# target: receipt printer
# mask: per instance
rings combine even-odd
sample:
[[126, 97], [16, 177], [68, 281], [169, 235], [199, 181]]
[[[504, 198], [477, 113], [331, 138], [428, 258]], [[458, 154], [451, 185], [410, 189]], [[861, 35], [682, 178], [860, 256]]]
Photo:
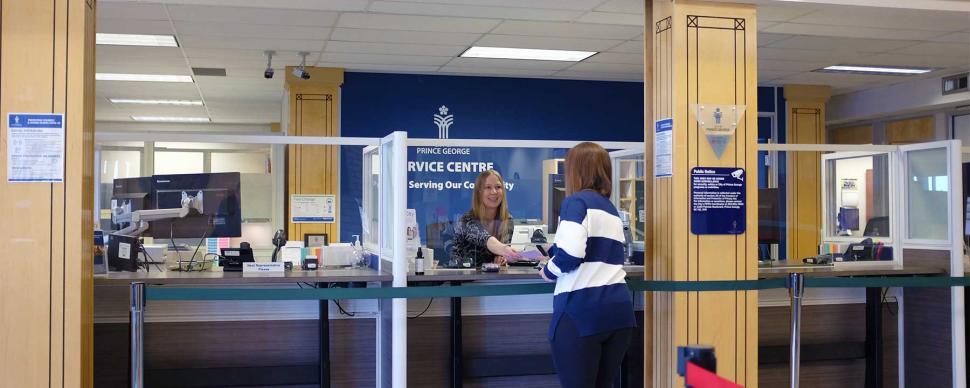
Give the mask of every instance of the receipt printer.
[[237, 272], [242, 271], [243, 263], [246, 262], [255, 262], [253, 254], [252, 248], [247, 246], [248, 247], [232, 248], [221, 248], [221, 263], [224, 271]]

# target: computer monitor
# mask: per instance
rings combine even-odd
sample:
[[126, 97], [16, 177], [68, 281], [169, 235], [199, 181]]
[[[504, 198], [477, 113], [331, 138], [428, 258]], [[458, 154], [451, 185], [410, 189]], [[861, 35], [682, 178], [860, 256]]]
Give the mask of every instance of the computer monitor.
[[241, 227], [240, 173], [211, 173], [201, 174], [156, 175], [152, 177], [154, 209], [180, 208], [183, 192], [193, 197], [200, 191], [203, 195], [203, 214], [193, 214], [183, 218], [150, 222], [149, 236], [159, 238], [241, 237]]
[[781, 219], [781, 198], [780, 189], [774, 188], [758, 188], [758, 238], [759, 244], [780, 244], [782, 239], [784, 224]]
[[839, 225], [841, 230], [859, 230], [859, 218], [860, 214], [858, 208], [841, 207], [839, 213]]
[[[134, 178], [122, 178], [114, 179], [112, 183], [113, 188], [110, 205], [112, 209], [116, 207], [124, 207], [130, 211], [153, 209], [152, 191], [152, 182], [151, 177], [138, 177]], [[129, 225], [125, 224], [112, 224], [113, 230], [119, 230]]]
[[549, 215], [547, 222], [547, 230], [549, 234], [555, 234], [557, 230], [559, 219], [559, 213], [562, 203], [566, 197], [565, 178], [565, 174], [550, 174], [547, 176], [548, 182], [548, 188], [549, 192], [543, 194], [548, 196], [548, 207], [547, 212]]

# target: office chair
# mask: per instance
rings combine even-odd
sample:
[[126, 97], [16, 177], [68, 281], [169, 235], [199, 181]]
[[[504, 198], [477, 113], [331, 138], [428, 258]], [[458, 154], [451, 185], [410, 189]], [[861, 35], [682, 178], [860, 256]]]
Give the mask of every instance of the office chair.
[[865, 237], [888, 237], [890, 232], [889, 221], [889, 216], [872, 217], [868, 220], [863, 235]]

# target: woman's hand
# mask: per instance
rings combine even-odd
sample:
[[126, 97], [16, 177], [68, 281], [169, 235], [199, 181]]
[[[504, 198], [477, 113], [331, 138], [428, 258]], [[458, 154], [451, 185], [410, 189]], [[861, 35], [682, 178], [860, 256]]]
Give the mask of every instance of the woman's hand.
[[544, 270], [542, 269], [539, 271], [540, 275], [545, 282], [550, 282], [548, 283], [555, 282], [555, 280], [552, 280], [547, 277]]
[[497, 256], [503, 256], [507, 259], [517, 259], [521, 257], [518, 251], [511, 247], [502, 243], [494, 237], [490, 237], [487, 241], [487, 247], [491, 253]]
[[505, 256], [495, 256], [493, 262], [498, 265], [503, 265], [507, 264], [508, 260]]

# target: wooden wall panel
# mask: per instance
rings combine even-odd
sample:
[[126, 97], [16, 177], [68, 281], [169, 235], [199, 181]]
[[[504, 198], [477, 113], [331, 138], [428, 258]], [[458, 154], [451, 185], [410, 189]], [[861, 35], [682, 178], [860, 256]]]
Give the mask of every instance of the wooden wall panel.
[[[340, 146], [330, 146], [289, 145], [287, 149], [287, 178], [286, 211], [289, 239], [303, 241], [305, 233], [328, 233], [330, 242], [340, 241], [339, 228], [340, 211], [339, 180], [339, 164]], [[309, 81], [293, 77], [288, 66], [285, 84], [288, 112], [287, 134], [295, 136], [339, 136], [339, 88], [343, 81], [343, 69], [318, 68], [312, 67], [307, 68], [311, 75]], [[291, 223], [289, 201], [292, 194], [319, 194], [336, 196], [336, 221], [332, 223]]]
[[831, 129], [828, 130], [826, 139], [828, 144], [873, 144], [873, 126], [871, 125], [864, 125]]
[[[644, 89], [644, 194], [644, 203], [642, 208], [647, 212], [656, 212], [654, 205], [654, 154], [653, 150], [655, 129], [655, 106], [653, 89], [655, 85], [654, 68], [655, 47], [654, 39], [644, 39], [644, 77], [646, 81]], [[643, 373], [642, 378], [644, 383], [653, 382], [653, 350], [654, 312], [654, 293], [648, 292], [643, 295], [644, 304], [643, 339], [643, 349], [651, 349], [643, 353]], [[654, 221], [657, 217], [651, 214], [645, 219], [638, 220], [644, 229], [644, 279], [650, 280], [654, 278], [655, 265], [654, 252]], [[645, 33], [654, 27], [653, 7], [647, 6], [644, 10]]]
[[[821, 240], [821, 154], [817, 152], [787, 152], [788, 165], [787, 182], [788, 187], [787, 210], [788, 218], [787, 223], [788, 257], [792, 261], [816, 254]], [[825, 104], [830, 97], [831, 89], [827, 86], [803, 85], [785, 85], [784, 90], [788, 114], [787, 139], [790, 144], [825, 144]]]
[[933, 115], [924, 117], [894, 121], [887, 123], [885, 128], [887, 144], [893, 145], [898, 144], [908, 144], [932, 141], [936, 139], [935, 133], [934, 120]]
[[94, 2], [61, 0], [35, 1], [17, 0], [0, 2], [0, 111], [5, 122], [7, 113], [63, 113], [65, 128], [65, 166], [63, 183], [6, 183], [6, 126], [0, 133], [0, 208], [7, 221], [0, 225], [0, 250], [17, 260], [9, 260], [0, 274], [0, 375], [5, 385], [23, 387], [91, 387], [92, 315], [91, 261], [92, 256], [94, 57]]
[[[733, 236], [693, 235], [690, 231], [689, 175], [691, 168], [699, 166], [746, 168], [749, 181], [757, 177], [756, 162], [756, 130], [756, 114], [745, 114], [725, 152], [720, 158], [714, 155], [691, 109], [698, 104], [743, 104], [752, 111], [756, 105], [756, 36], [757, 26], [754, 7], [734, 4], [716, 4], [688, 1], [677, 2], [653, 1], [654, 55], [652, 59], [654, 68], [653, 103], [655, 119], [673, 118], [673, 176], [654, 179], [654, 273], [656, 278], [675, 280], [709, 280], [754, 279], [756, 275], [756, 232]], [[675, 348], [680, 345], [701, 343], [714, 345], [719, 362], [718, 374], [747, 386], [757, 386], [757, 292], [691, 292], [657, 295], [654, 299], [654, 387], [682, 386], [681, 378], [675, 376]], [[747, 207], [746, 221], [749, 230], [755, 230], [757, 206]], [[749, 204], [757, 204], [757, 186], [749, 184], [746, 188], [746, 199]]]

